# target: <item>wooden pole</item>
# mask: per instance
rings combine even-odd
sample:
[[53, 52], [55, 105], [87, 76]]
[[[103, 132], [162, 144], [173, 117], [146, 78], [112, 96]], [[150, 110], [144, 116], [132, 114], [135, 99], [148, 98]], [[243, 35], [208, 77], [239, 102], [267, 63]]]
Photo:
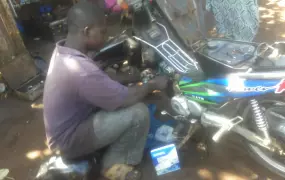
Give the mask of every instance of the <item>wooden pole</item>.
[[12, 89], [17, 89], [23, 83], [34, 76], [37, 72], [33, 61], [28, 51], [25, 46], [19, 31], [16, 24], [14, 17], [7, 0], [0, 0], [0, 71], [8, 84]]
[[28, 53], [22, 39], [18, 29], [16, 25], [16, 23], [11, 10], [7, 1], [8, 0], [0, 0], [0, 68], [4, 66], [6, 64], [10, 62], [14, 59], [19, 55], [24, 53], [24, 54]]

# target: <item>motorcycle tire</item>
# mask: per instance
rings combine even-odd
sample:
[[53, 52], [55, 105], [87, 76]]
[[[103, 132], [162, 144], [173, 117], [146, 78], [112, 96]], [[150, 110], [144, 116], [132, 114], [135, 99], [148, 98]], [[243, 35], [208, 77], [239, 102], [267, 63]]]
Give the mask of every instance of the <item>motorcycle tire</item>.
[[[269, 155], [267, 152], [264, 152], [263, 148], [246, 141], [245, 146], [246, 144], [246, 147], [249, 151], [249, 155], [258, 163], [263, 166], [267, 169], [283, 178], [285, 178], [285, 161], [282, 163], [275, 160], [271, 157]], [[279, 99], [275, 98], [272, 98], [268, 99], [258, 100], [261, 105], [264, 103], [271, 103], [269, 102], [276, 103], [281, 103], [285, 105], [285, 101], [280, 100], [280, 97]], [[242, 115], [246, 120], [249, 114], [250, 116], [251, 107], [248, 105], [244, 110]], [[266, 119], [269, 121], [270, 121], [270, 119]], [[252, 122], [254, 123], [253, 119]], [[246, 124], [249, 125], [249, 123]], [[283, 146], [284, 148], [285, 146], [285, 145]]]

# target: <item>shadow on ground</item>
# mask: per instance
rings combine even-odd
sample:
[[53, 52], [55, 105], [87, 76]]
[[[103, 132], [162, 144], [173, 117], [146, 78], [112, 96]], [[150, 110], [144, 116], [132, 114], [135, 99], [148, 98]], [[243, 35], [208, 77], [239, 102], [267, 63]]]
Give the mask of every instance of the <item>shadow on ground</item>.
[[[0, 102], [0, 112], [1, 116], [0, 121], [2, 121], [0, 128], [0, 168], [7, 168], [11, 171], [10, 176], [18, 180], [31, 180], [35, 175], [39, 167], [40, 163], [47, 159], [51, 154], [45, 144], [44, 125], [43, 127], [42, 109], [31, 109], [31, 103], [17, 100], [14, 98], [10, 98]], [[211, 151], [207, 154], [198, 150], [195, 143], [190, 142], [179, 154], [182, 165], [182, 170], [162, 176], [157, 177], [153, 168], [152, 164], [147, 152], [141, 166], [144, 176], [143, 180], [154, 180], [158, 179], [169, 180], [182, 180], [186, 179], [197, 180], [201, 179], [206, 180], [229, 180], [266, 179], [272, 179], [277, 180], [281, 178], [269, 172], [249, 158], [246, 152], [234, 143], [228, 140], [224, 140], [221, 144], [214, 144], [210, 145]]]

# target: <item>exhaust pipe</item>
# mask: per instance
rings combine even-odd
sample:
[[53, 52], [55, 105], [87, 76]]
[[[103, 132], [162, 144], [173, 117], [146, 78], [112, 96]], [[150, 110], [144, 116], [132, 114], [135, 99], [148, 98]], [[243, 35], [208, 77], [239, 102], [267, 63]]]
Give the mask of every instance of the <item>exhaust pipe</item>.
[[220, 128], [218, 131], [212, 138], [215, 142], [218, 142], [223, 135], [227, 132], [231, 130], [232, 128], [244, 120], [239, 116], [236, 117], [232, 119], [227, 118], [223, 116], [221, 116], [213, 112], [207, 111], [205, 112], [204, 112], [201, 119], [201, 123], [205, 126], [211, 126]]
[[205, 126], [220, 127], [222, 127], [229, 124], [232, 124], [231, 121], [232, 120], [223, 116], [219, 115], [216, 113], [209, 111], [205, 111], [202, 115], [201, 119], [201, 123]]
[[264, 138], [261, 137], [255, 133], [237, 124], [242, 123], [243, 119], [243, 118], [239, 116], [238, 116], [234, 118], [230, 119], [226, 117], [219, 115], [216, 113], [210, 111], [206, 111], [202, 114], [201, 121], [202, 125], [208, 127], [216, 127], [220, 129], [214, 134], [212, 138], [214, 142], [218, 142], [222, 136], [226, 134], [227, 132], [232, 131], [240, 135], [246, 139], [251, 142], [267, 149], [271, 151], [275, 151], [276, 147], [279, 147], [276, 145], [272, 144], [268, 144], [268, 141]]

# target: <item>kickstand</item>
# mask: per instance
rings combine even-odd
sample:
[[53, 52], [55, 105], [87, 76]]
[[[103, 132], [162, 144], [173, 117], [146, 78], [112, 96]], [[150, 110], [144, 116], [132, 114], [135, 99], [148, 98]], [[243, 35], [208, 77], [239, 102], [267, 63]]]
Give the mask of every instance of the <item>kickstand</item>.
[[14, 178], [10, 177], [8, 177], [9, 171], [9, 169], [0, 169], [0, 180], [16, 180]]
[[10, 180], [16, 180], [14, 178], [10, 177], [5, 177], [5, 179]]

